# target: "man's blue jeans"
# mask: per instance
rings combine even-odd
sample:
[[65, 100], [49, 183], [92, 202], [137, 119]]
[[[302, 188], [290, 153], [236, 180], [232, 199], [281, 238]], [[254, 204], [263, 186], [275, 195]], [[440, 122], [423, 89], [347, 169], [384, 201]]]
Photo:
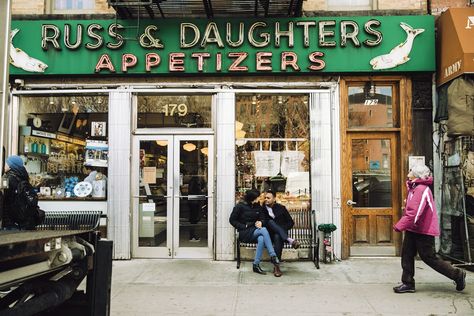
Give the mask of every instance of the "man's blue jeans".
[[264, 227], [260, 228], [258, 228], [254, 231], [253, 236], [257, 243], [257, 245], [255, 257], [253, 264], [259, 264], [261, 260], [263, 253], [264, 247], [267, 248], [268, 253], [271, 257], [276, 256], [276, 253], [273, 247], [271, 239], [267, 229]]
[[288, 232], [279, 225], [273, 220], [268, 220], [267, 224], [265, 225], [267, 226], [269, 230], [274, 243], [274, 247], [275, 251], [276, 252], [279, 259], [281, 260], [282, 253], [283, 247], [284, 242], [286, 242], [288, 238]]

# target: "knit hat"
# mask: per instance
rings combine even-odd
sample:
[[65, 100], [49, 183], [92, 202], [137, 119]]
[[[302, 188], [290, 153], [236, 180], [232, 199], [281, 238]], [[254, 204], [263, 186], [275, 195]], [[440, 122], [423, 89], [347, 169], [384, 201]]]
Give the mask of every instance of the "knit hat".
[[430, 170], [426, 165], [422, 164], [418, 165], [416, 165], [412, 168], [410, 172], [414, 177], [423, 179], [427, 178], [431, 175], [431, 171]]
[[19, 156], [13, 155], [14, 156], [9, 156], [6, 160], [7, 165], [12, 169], [15, 170], [21, 169], [23, 166], [23, 161]]

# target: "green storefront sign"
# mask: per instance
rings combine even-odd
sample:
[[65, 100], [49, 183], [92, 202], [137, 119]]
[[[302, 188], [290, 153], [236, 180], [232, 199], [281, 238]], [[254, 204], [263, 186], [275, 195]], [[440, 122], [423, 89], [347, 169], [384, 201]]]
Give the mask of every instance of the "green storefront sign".
[[134, 20], [66, 20], [12, 21], [12, 43], [10, 47], [11, 75], [105, 75], [144, 74], [224, 74], [239, 73], [243, 74], [268, 73], [359, 73], [435, 71], [434, 16], [385, 16], [381, 17], [338, 17], [271, 19], [159, 20]]

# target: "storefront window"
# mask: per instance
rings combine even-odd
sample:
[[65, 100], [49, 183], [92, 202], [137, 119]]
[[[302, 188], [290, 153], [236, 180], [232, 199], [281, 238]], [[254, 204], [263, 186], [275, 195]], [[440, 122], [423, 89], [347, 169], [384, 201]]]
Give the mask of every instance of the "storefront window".
[[137, 96], [138, 102], [137, 128], [161, 128], [165, 127], [184, 128], [211, 128], [211, 115], [212, 95], [164, 95], [142, 96]]
[[365, 85], [353, 86], [348, 87], [349, 110], [348, 117], [348, 128], [374, 128], [395, 127], [395, 126], [392, 114], [393, 106], [393, 87], [390, 85], [378, 85], [373, 82], [367, 82]]
[[29, 96], [20, 98], [19, 129], [19, 144], [18, 153], [23, 158], [33, 186], [38, 190], [39, 198], [43, 200], [61, 199], [90, 200], [106, 200], [108, 156], [108, 97], [104, 95], [77, 95], [75, 96]]
[[252, 95], [237, 95], [236, 100], [236, 121], [235, 125], [236, 145], [236, 201], [241, 198], [246, 190], [256, 188], [262, 192], [269, 189], [276, 193], [277, 200], [291, 208], [309, 207], [310, 189], [310, 161], [309, 116], [308, 95], [274, 95], [254, 94]]

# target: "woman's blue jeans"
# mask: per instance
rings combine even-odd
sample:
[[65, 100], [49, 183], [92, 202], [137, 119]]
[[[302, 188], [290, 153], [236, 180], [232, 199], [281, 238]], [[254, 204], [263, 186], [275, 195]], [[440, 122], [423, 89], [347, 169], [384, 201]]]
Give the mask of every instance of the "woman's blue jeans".
[[254, 231], [253, 236], [257, 243], [257, 245], [255, 257], [253, 264], [259, 264], [261, 260], [263, 253], [264, 247], [267, 248], [268, 253], [271, 257], [276, 256], [276, 253], [273, 247], [271, 239], [268, 230], [264, 227], [260, 228], [258, 228]]

